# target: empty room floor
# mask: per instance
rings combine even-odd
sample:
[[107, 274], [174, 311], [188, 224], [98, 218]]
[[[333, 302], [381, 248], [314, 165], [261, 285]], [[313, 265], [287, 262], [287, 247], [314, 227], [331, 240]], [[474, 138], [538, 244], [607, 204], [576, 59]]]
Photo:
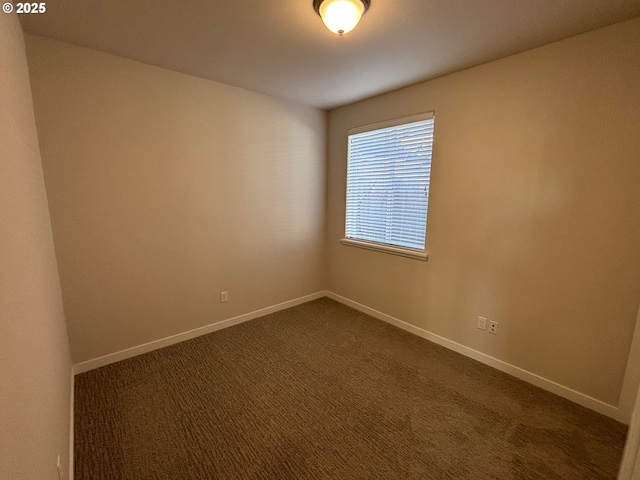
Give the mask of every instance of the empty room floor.
[[615, 479], [627, 432], [624, 425], [331, 300], [324, 298], [76, 376], [75, 390], [75, 480], [206, 479]]

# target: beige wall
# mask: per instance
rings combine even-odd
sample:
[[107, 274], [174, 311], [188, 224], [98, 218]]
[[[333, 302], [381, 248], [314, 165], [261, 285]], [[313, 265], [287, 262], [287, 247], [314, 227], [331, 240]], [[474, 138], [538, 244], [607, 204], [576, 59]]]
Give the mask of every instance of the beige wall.
[[[640, 18], [335, 110], [329, 115], [328, 224], [329, 290], [615, 406], [618, 402], [640, 297], [640, 61]], [[436, 110], [435, 145], [427, 238], [428, 263], [341, 245], [338, 241], [344, 233], [344, 216], [347, 128], [430, 110]], [[494, 336], [475, 328], [478, 314], [499, 322], [499, 335]]]
[[30, 90], [23, 36], [16, 16], [1, 14], [0, 19], [0, 148], [0, 478], [17, 480], [52, 479], [57, 478], [56, 466], [57, 456], [61, 455], [64, 467], [68, 471], [69, 446], [71, 366], [68, 343], [46, 195]]
[[[316, 292], [324, 287], [324, 229], [326, 113], [232, 87], [39, 37], [27, 35], [27, 49], [35, 107], [73, 360], [81, 362]], [[221, 305], [218, 292], [229, 291], [230, 301]]]

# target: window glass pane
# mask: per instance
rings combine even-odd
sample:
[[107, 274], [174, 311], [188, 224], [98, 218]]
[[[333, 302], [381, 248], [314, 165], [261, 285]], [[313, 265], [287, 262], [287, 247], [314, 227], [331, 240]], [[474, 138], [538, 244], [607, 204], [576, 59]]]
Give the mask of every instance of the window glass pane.
[[348, 155], [346, 237], [420, 250], [424, 250], [425, 243], [434, 123], [434, 118], [351, 134], [348, 139]]

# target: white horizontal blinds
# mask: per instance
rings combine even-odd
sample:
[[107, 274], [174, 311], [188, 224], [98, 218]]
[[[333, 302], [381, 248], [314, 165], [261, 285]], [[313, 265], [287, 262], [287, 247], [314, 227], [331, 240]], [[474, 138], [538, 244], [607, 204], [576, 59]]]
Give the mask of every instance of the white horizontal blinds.
[[425, 248], [426, 225], [434, 127], [433, 114], [427, 114], [410, 118], [407, 123], [390, 122], [351, 130], [348, 141], [348, 164], [346, 218], [346, 237], [350, 238], [421, 250]]

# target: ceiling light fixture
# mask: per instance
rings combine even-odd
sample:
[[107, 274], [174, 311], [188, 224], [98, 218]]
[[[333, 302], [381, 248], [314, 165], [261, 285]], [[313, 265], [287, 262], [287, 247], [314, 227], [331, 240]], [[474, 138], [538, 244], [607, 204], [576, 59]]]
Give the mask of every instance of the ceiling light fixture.
[[331, 31], [339, 35], [345, 34], [352, 30], [358, 23], [360, 19], [370, 6], [370, 0], [314, 0], [313, 4], [315, 11], [319, 14], [327, 28]]

